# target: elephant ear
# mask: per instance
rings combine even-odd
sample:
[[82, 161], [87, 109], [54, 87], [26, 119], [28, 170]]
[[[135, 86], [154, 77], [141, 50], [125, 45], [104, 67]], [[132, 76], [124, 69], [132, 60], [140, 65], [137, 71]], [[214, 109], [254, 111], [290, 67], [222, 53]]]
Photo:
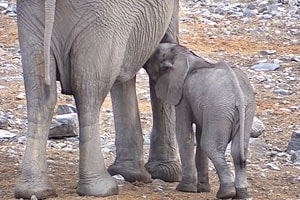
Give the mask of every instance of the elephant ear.
[[180, 101], [182, 96], [183, 86], [184, 82], [189, 70], [189, 63], [186, 57], [182, 54], [177, 56], [176, 55], [175, 61], [173, 65], [167, 66], [161, 65], [160, 68], [160, 72], [161, 76], [159, 77], [155, 86], [155, 89], [157, 97], [163, 100], [172, 105], [177, 105]]

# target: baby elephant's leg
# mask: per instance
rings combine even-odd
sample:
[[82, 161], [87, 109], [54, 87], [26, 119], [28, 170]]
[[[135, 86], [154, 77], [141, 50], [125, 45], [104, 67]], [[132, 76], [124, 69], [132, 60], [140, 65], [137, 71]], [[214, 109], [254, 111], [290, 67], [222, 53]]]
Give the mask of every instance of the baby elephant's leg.
[[219, 179], [220, 183], [220, 187], [217, 193], [217, 198], [224, 199], [231, 198], [235, 197], [236, 193], [232, 175], [225, 159], [225, 151], [230, 137], [231, 129], [231, 123], [227, 119], [219, 117], [217, 120], [214, 115], [214, 118], [207, 121], [202, 124], [204, 124], [201, 141], [201, 146], [213, 163], [216, 169]]
[[197, 173], [198, 179], [197, 188], [197, 192], [210, 192], [211, 189], [210, 188], [208, 170], [208, 158], [206, 154], [203, 149], [202, 149], [200, 144], [201, 140], [201, 136], [202, 132], [201, 128], [197, 126], [196, 129], [196, 138], [197, 142], [196, 155], [195, 162], [196, 160]]
[[[231, 152], [234, 164], [235, 170], [235, 180], [236, 194], [235, 199], [246, 199], [250, 198], [250, 195], [248, 194], [247, 187], [246, 163], [241, 161], [240, 154], [240, 134], [239, 130], [237, 130], [237, 134], [233, 139], [232, 141]], [[253, 120], [253, 116], [247, 116], [245, 122], [245, 132], [244, 149], [245, 155], [247, 155], [249, 139], [250, 139], [250, 133]]]
[[192, 128], [192, 124], [188, 114], [185, 107], [183, 102], [176, 107], [176, 135], [178, 143], [180, 156], [182, 165], [182, 179], [178, 185], [176, 190], [187, 192], [197, 192], [197, 180], [195, 160], [195, 155], [194, 150], [195, 146], [194, 135]]

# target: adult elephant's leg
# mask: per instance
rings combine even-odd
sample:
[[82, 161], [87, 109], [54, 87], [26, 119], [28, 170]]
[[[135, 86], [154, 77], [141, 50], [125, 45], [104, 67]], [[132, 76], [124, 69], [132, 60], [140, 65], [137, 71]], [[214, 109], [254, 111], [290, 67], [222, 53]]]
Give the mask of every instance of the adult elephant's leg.
[[[96, 99], [96, 97], [82, 95], [82, 103], [77, 103], [78, 114], [79, 116], [80, 138], [79, 148], [80, 150], [79, 177], [77, 193], [84, 196], [88, 195], [91, 196], [106, 196], [113, 195], [118, 193], [117, 185], [115, 181], [106, 170], [103, 157], [100, 146], [99, 127], [99, 110], [100, 104], [104, 101], [97, 101], [97, 105], [93, 105], [91, 97]], [[80, 95], [75, 95], [76, 102], [80, 101], [78, 96]]]
[[[154, 82], [149, 76], [150, 82], [150, 90], [153, 120], [153, 124], [150, 141], [151, 140], [150, 146], [149, 159], [146, 165], [146, 168], [149, 172], [153, 178], [158, 178], [167, 181], [180, 181], [181, 177], [181, 167], [178, 156], [177, 145], [175, 133], [175, 111], [174, 107], [165, 103], [157, 98], [155, 92]], [[168, 35], [171, 36], [174, 43], [179, 43], [178, 39], [179, 29], [178, 23], [179, 1], [175, 0], [174, 2], [175, 4], [171, 21], [167, 30]], [[164, 42], [170, 42], [168, 38], [168, 41], [161, 41]]]
[[[28, 136], [25, 153], [23, 160], [21, 177], [15, 188], [15, 198], [21, 198], [30, 199], [33, 194], [39, 199], [42, 199], [56, 196], [55, 190], [51, 183], [48, 181], [47, 172], [46, 152], [46, 148], [50, 125], [52, 119], [53, 111], [56, 101], [55, 70], [51, 71], [52, 78], [51, 82], [51, 86], [46, 86], [43, 75], [43, 70], [44, 66], [43, 57], [42, 45], [37, 45], [33, 46], [29, 42], [39, 44], [39, 41], [32, 41], [35, 40], [31, 37], [33, 40], [27, 41], [20, 40], [22, 56], [22, 61], [27, 102], [28, 120]], [[50, 68], [55, 69], [55, 65]], [[22, 32], [22, 28], [18, 29]]]
[[[105, 166], [103, 157], [100, 146], [99, 121], [100, 108], [115, 78], [111, 76], [111, 72], [107, 70], [107, 71], [98, 68], [105, 65], [105, 58], [110, 57], [100, 53], [98, 55], [103, 55], [101, 61], [87, 59], [90, 55], [94, 55], [97, 48], [89, 44], [89, 49], [81, 48], [76, 55], [71, 55], [74, 59], [73, 70], [73, 77], [77, 77], [73, 82], [72, 86], [78, 112], [79, 124], [79, 178], [77, 192], [79, 195], [86, 196], [100, 196], [102, 197], [117, 194], [118, 192], [118, 188], [116, 182], [107, 171]], [[75, 76], [79, 74], [81, 76]]]
[[136, 95], [136, 83], [135, 78], [125, 83], [116, 83], [111, 90], [111, 95], [113, 107], [115, 125], [116, 137], [115, 141], [116, 147], [116, 159], [113, 165], [112, 164], [108, 169], [111, 175], [120, 174], [128, 181], [139, 181], [150, 182], [150, 175], [146, 170], [144, 166], [143, 155], [143, 139], [137, 100]]
[[174, 106], [172, 106], [162, 101], [156, 97], [154, 85], [154, 81], [150, 77], [150, 89], [152, 110], [153, 120], [153, 126], [151, 134], [151, 144], [150, 148], [149, 159], [146, 165], [146, 168], [149, 172], [153, 178], [158, 178], [167, 181], [179, 181], [181, 178], [181, 166], [178, 157], [177, 145], [176, 141], [175, 130], [175, 110]]

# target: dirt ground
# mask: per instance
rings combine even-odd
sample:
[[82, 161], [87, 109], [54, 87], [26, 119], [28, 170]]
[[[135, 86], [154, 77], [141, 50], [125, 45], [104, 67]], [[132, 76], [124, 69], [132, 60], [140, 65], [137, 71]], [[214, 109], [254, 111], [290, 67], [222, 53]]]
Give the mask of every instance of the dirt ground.
[[[218, 182], [215, 171], [211, 171], [210, 176], [211, 180], [212, 192], [204, 194], [190, 193], [184, 193], [175, 191], [176, 183], [159, 183], [163, 188], [157, 189], [158, 183], [154, 182], [149, 184], [137, 183], [122, 183], [119, 188], [119, 195], [104, 198], [86, 197], [79, 197], [76, 193], [78, 162], [78, 153], [71, 152], [50, 148], [48, 152], [48, 158], [55, 160], [55, 165], [51, 165], [49, 169], [50, 179], [57, 189], [58, 197], [52, 199], [110, 199], [114, 200], [119, 199], [125, 200], [138, 199], [176, 199], [214, 199], [218, 188]], [[277, 55], [299, 54], [300, 50], [300, 43], [291, 44], [285, 43], [278, 38], [255, 37], [245, 34], [241, 37], [236, 37], [235, 33], [228, 37], [209, 38], [205, 32], [205, 25], [195, 22], [193, 23], [184, 23], [180, 24], [180, 28], [189, 30], [192, 34], [181, 34], [180, 40], [182, 43], [201, 55], [218, 60], [222, 59], [232, 64], [245, 67], [256, 64], [257, 59], [254, 55], [263, 50], [269, 49], [276, 50]], [[280, 108], [285, 108], [300, 105], [300, 92], [295, 90], [293, 95], [284, 96], [284, 99], [280, 98], [275, 94], [263, 87], [263, 83], [251, 77], [251, 72], [249, 76], [256, 89], [256, 101], [257, 105], [256, 116], [262, 120], [266, 128], [265, 133], [260, 137], [266, 141], [270, 150], [279, 149], [285, 151], [292, 132], [297, 127], [299, 131], [299, 111], [291, 112], [287, 112]], [[286, 163], [285, 159], [278, 158], [280, 170], [267, 170], [265, 164], [273, 158], [267, 156], [265, 160], [252, 161], [248, 165], [248, 181], [249, 185], [248, 190], [253, 199], [300, 199], [300, 183], [297, 179], [300, 175], [300, 170], [299, 166]], [[12, 76], [21, 76], [20, 69], [14, 70], [6, 70], [0, 64], [0, 84], [8, 88], [0, 90], [2, 102], [0, 104], [2, 110], [13, 112], [21, 119], [27, 118], [19, 110], [16, 105], [26, 105], [25, 100], [19, 100], [16, 103], [16, 96], [24, 91], [23, 80], [17, 80], [12, 83], [1, 79], [1, 77]], [[20, 161], [23, 155], [10, 157], [8, 153], [0, 153], [0, 199], [13, 199], [13, 190], [20, 173]], [[18, 47], [18, 37], [15, 18], [5, 16], [0, 14], [0, 44], [3, 48]], [[151, 116], [149, 103], [147, 99], [140, 99], [139, 104], [141, 111], [147, 115]], [[1, 142], [0, 149], [8, 149], [14, 145], [22, 145], [11, 142]], [[300, 77], [300, 67], [298, 62], [290, 66], [297, 75], [296, 77]], [[150, 129], [149, 124], [142, 116], [143, 127]], [[110, 154], [105, 155], [107, 164], [110, 164], [112, 159]], [[8, 56], [6, 62], [16, 62], [16, 58]], [[274, 110], [266, 118], [263, 113], [267, 110]], [[104, 106], [109, 107], [111, 102], [107, 99]], [[58, 103], [64, 103], [64, 98], [59, 98]], [[282, 67], [275, 73], [281, 74]], [[293, 84], [299, 86], [299, 81]], [[262, 170], [266, 176], [261, 176]]]

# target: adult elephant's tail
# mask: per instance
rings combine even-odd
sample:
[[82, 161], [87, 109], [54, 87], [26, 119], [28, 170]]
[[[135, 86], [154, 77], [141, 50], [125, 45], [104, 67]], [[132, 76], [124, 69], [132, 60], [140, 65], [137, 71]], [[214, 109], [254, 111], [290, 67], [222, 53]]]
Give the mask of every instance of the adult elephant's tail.
[[51, 43], [51, 39], [53, 28], [54, 21], [55, 15], [55, 10], [56, 0], [45, 0], [45, 21], [44, 40], [44, 50], [45, 78], [45, 83], [46, 85], [50, 85], [50, 55]]

